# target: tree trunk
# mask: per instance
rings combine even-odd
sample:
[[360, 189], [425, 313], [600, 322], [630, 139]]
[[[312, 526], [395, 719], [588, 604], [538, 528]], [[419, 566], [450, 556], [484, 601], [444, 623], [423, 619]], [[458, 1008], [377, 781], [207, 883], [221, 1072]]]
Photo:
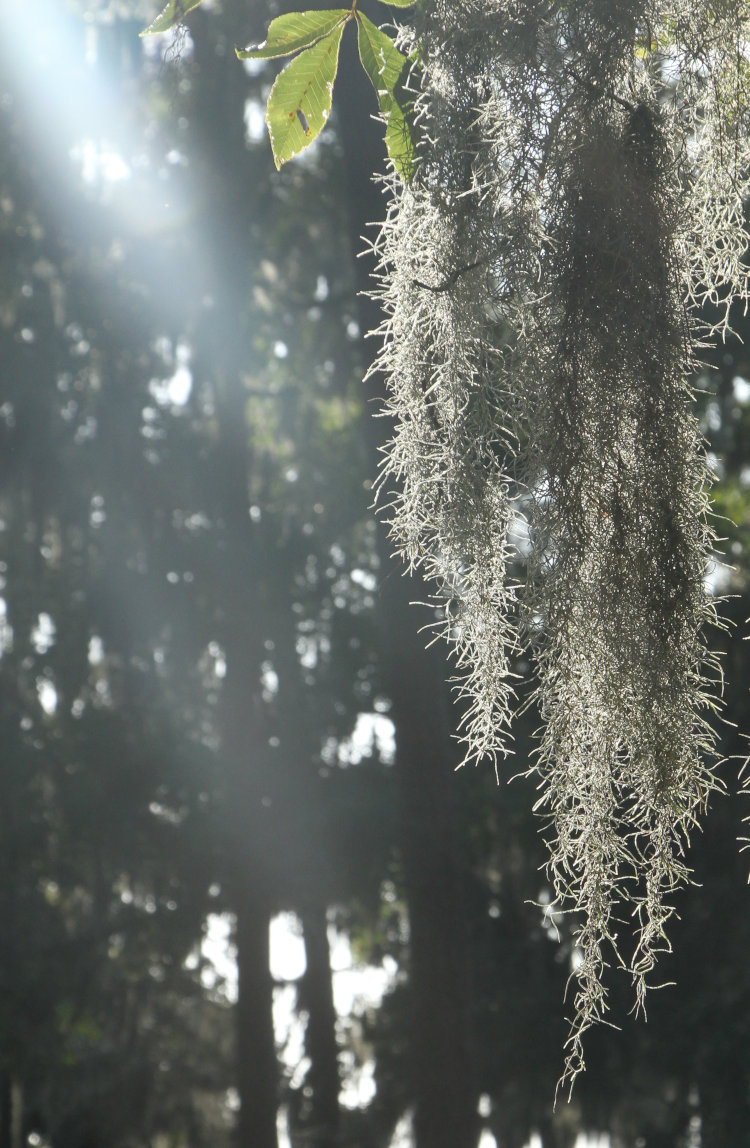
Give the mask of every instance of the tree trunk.
[[[410, 920], [410, 1074], [415, 1097], [415, 1148], [474, 1148], [478, 1140], [477, 1092], [471, 1044], [468, 935], [462, 891], [462, 862], [456, 833], [462, 786], [452, 772], [458, 758], [450, 739], [451, 727], [445, 679], [448, 672], [444, 648], [425, 649], [425, 638], [417, 632], [423, 619], [410, 603], [427, 598], [418, 578], [402, 578], [403, 568], [392, 557], [382, 529], [379, 533], [381, 615], [383, 619], [383, 658], [396, 733], [401, 825], [400, 841]], [[380, 186], [372, 182], [373, 171], [383, 170], [382, 127], [372, 121], [377, 106], [351, 53], [342, 53], [340, 88], [346, 95], [337, 105], [345, 158], [352, 243], [356, 254], [362, 253], [362, 235], [372, 236], [372, 223], [383, 218], [385, 205]], [[373, 258], [367, 253], [354, 261], [362, 336], [379, 325], [382, 315], [378, 303], [362, 293], [372, 289]], [[373, 419], [369, 410], [366, 424], [373, 475], [388, 426], [385, 419]], [[367, 383], [367, 399], [382, 400], [385, 381], [374, 376]], [[388, 21], [387, 8], [372, 4], [373, 20]], [[372, 339], [362, 345], [365, 362], [375, 354]]]
[[223, 813], [228, 871], [228, 893], [237, 918], [238, 1000], [236, 1010], [237, 1040], [237, 1086], [241, 1105], [236, 1140], [238, 1148], [277, 1148], [278, 1067], [273, 1026], [273, 988], [270, 970], [269, 929], [277, 897], [277, 862], [278, 836], [275, 829], [276, 812], [270, 794], [272, 790], [267, 736], [259, 691], [260, 661], [247, 586], [258, 585], [250, 573], [252, 565], [246, 490], [240, 479], [241, 461], [246, 465], [246, 444], [240, 458], [240, 436], [244, 437], [244, 421], [239, 421], [240, 434], [230, 432], [224, 423], [223, 443], [228, 477], [235, 479], [224, 503], [227, 528], [226, 542], [225, 623], [223, 638], [227, 669], [224, 688], [222, 744], [227, 791]]
[[248, 513], [247, 477], [249, 460], [243, 396], [239, 378], [232, 378], [218, 392], [217, 411], [222, 444], [221, 499], [225, 528], [222, 568], [223, 595], [222, 636], [227, 668], [223, 692], [222, 741], [226, 795], [223, 813], [229, 897], [237, 916], [236, 940], [238, 969], [237, 1036], [237, 1085], [240, 1101], [237, 1148], [277, 1148], [278, 1065], [273, 1028], [273, 988], [270, 970], [269, 926], [278, 898], [278, 850], [277, 811], [271, 796], [273, 789], [272, 764], [269, 759], [268, 734], [260, 691], [260, 666], [262, 659], [262, 633], [258, 626], [258, 597], [262, 594], [262, 575], [257, 565], [257, 547]]
[[21, 1083], [8, 1072], [4, 1071], [0, 1073], [0, 1148], [23, 1148], [24, 1141], [23, 1134], [23, 1089]]
[[10, 1074], [4, 1070], [0, 1075], [0, 1148], [13, 1148], [12, 1135], [12, 1087]]
[[335, 1148], [339, 1126], [339, 1106], [338, 1099], [340, 1087], [336, 1033], [336, 1014], [334, 1005], [325, 903], [310, 903], [303, 909], [302, 918], [307, 966], [302, 987], [303, 1004], [308, 1014], [305, 1042], [305, 1050], [312, 1063], [305, 1082], [312, 1090], [308, 1127], [305, 1131], [305, 1141], [313, 1148]]
[[218, 25], [200, 10], [191, 23], [197, 89], [192, 119], [201, 147], [207, 184], [202, 232], [211, 257], [206, 266], [206, 291], [217, 303], [196, 322], [194, 373], [213, 382], [219, 437], [211, 474], [218, 517], [215, 582], [222, 592], [215, 622], [226, 660], [221, 717], [224, 799], [221, 813], [229, 900], [237, 919], [238, 1002], [236, 1008], [237, 1040], [237, 1087], [241, 1106], [235, 1135], [238, 1148], [277, 1148], [278, 1069], [273, 1024], [273, 988], [269, 963], [269, 925], [278, 903], [278, 832], [273, 799], [273, 772], [260, 678], [265, 633], [262, 620], [265, 589], [262, 542], [249, 516], [249, 476], [252, 467], [243, 372], [252, 360], [252, 337], [246, 323], [252, 263], [250, 254], [237, 255], [246, 248], [257, 201], [252, 200], [252, 163], [244, 147], [244, 110], [247, 80], [237, 60], [226, 58], [224, 36], [236, 43], [239, 32], [229, 5], [226, 26]]
[[257, 890], [246, 889], [245, 895], [236, 900], [236, 938], [238, 962], [238, 999], [236, 1007], [237, 1035], [237, 1087], [241, 1102], [236, 1137], [237, 1148], [277, 1148], [278, 1143], [276, 1126], [278, 1078], [272, 1011], [272, 985], [269, 962], [269, 928], [272, 908]]

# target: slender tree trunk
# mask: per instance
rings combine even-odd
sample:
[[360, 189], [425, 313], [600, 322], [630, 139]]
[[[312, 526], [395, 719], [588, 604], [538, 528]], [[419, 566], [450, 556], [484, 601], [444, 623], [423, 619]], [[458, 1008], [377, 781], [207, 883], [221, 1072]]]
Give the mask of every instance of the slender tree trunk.
[[0, 1148], [13, 1148], [12, 1137], [12, 1095], [11, 1076], [6, 1070], [0, 1073]]
[[[384, 662], [396, 729], [401, 829], [401, 849], [409, 908], [411, 1016], [410, 1070], [415, 1098], [415, 1135], [417, 1148], [474, 1148], [478, 1140], [477, 1092], [471, 1044], [468, 933], [463, 906], [461, 857], [456, 833], [462, 783], [453, 774], [457, 756], [452, 744], [445, 679], [448, 671], [444, 648], [426, 650], [424, 636], [419, 634], [420, 616], [410, 603], [427, 598], [417, 578], [404, 578], [381, 529], [379, 536]], [[357, 255], [362, 249], [361, 236], [373, 233], [372, 223], [383, 218], [385, 204], [381, 188], [372, 181], [373, 170], [383, 170], [382, 128], [372, 120], [376, 105], [348, 53], [342, 53], [340, 88], [347, 96], [337, 104], [344, 147], [352, 241]], [[378, 303], [362, 293], [372, 289], [373, 260], [368, 254], [354, 261], [362, 334], [377, 327], [382, 317]], [[373, 419], [368, 412], [367, 429], [373, 473], [388, 429], [384, 419]], [[367, 385], [367, 400], [383, 398], [383, 379], [371, 378]], [[372, 4], [373, 20], [387, 23], [388, 9]], [[362, 344], [364, 361], [372, 358], [375, 350], [372, 340]]]
[[309, 902], [302, 912], [302, 919], [307, 966], [302, 989], [304, 1005], [308, 1014], [305, 1042], [305, 1049], [311, 1063], [306, 1082], [313, 1089], [307, 1138], [312, 1148], [334, 1148], [339, 1130], [339, 1092], [340, 1088], [336, 1026], [325, 904], [321, 901], [316, 903]]
[[225, 46], [242, 38], [234, 5], [229, 4], [224, 28], [199, 10], [191, 24], [196, 92], [191, 121], [199, 138], [206, 192], [202, 229], [211, 258], [206, 267], [206, 291], [217, 303], [198, 320], [194, 358], [195, 376], [213, 381], [219, 437], [212, 474], [218, 518], [215, 579], [222, 595], [217, 610], [217, 634], [225, 651], [226, 673], [222, 693], [221, 733], [225, 791], [222, 815], [229, 901], [235, 912], [238, 976], [236, 1081], [241, 1106], [235, 1135], [237, 1148], [279, 1148], [276, 1128], [279, 1074], [273, 1027], [273, 989], [269, 961], [269, 925], [278, 902], [278, 834], [273, 793], [273, 771], [260, 678], [264, 634], [262, 618], [265, 589], [261, 539], [249, 516], [249, 476], [252, 468], [243, 374], [252, 358], [252, 335], [247, 325], [251, 255], [246, 250], [254, 210], [252, 166], [244, 147], [244, 106], [247, 93], [244, 72]]
[[258, 599], [262, 594], [262, 575], [257, 562], [257, 547], [247, 508], [248, 443], [244, 415], [244, 401], [239, 378], [232, 378], [217, 391], [221, 446], [222, 509], [225, 523], [223, 565], [223, 643], [227, 667], [223, 693], [222, 745], [227, 793], [223, 812], [230, 896], [237, 918], [238, 1000], [236, 1010], [237, 1038], [237, 1086], [241, 1105], [236, 1138], [237, 1148], [277, 1148], [278, 1067], [273, 1028], [273, 988], [270, 970], [269, 927], [278, 897], [278, 852], [277, 811], [272, 799], [273, 781], [265, 717], [260, 692], [260, 665], [262, 658], [262, 633], [258, 628]]
[[1, 1072], [0, 1077], [0, 1148], [23, 1148], [23, 1088], [20, 1082], [8, 1072]]
[[[250, 625], [243, 625], [248, 613], [233, 594], [226, 597], [227, 620], [234, 633], [225, 632], [224, 641], [227, 665], [223, 735], [227, 789], [224, 812], [230, 900], [237, 917], [238, 999], [236, 1009], [237, 1043], [237, 1086], [241, 1105], [237, 1129], [237, 1148], [277, 1148], [278, 1065], [273, 1028], [273, 988], [270, 970], [269, 929], [276, 902], [278, 834], [274, 830], [276, 813], [271, 799], [267, 744], [257, 691], [258, 667], [254, 659]], [[233, 546], [225, 559], [237, 573], [248, 570]]]
[[299, 1008], [306, 1013], [305, 1052], [311, 1064], [305, 1078], [300, 1116], [300, 1139], [311, 1148], [332, 1148], [337, 1143], [340, 1123], [339, 1098], [340, 1082], [336, 1025], [327, 925], [327, 909], [333, 875], [329, 846], [321, 827], [327, 822], [320, 804], [327, 798], [317, 771], [319, 733], [311, 707], [310, 691], [303, 681], [298, 653], [293, 602], [278, 580], [269, 589], [269, 613], [274, 613], [274, 665], [278, 673], [277, 716], [283, 730], [276, 768], [286, 780], [278, 799], [284, 828], [295, 844], [286, 852], [283, 889], [291, 894], [302, 919], [307, 968], [300, 986]]
[[24, 1148], [23, 1124], [24, 1120], [24, 1092], [22, 1082], [14, 1077], [11, 1082], [11, 1148]]
[[259, 890], [248, 888], [236, 902], [236, 937], [238, 960], [238, 999], [236, 1007], [237, 1033], [237, 1087], [241, 1102], [236, 1138], [237, 1148], [277, 1148], [276, 1120], [278, 1097], [278, 1077], [272, 1011], [272, 985], [269, 962], [269, 927], [272, 908]]

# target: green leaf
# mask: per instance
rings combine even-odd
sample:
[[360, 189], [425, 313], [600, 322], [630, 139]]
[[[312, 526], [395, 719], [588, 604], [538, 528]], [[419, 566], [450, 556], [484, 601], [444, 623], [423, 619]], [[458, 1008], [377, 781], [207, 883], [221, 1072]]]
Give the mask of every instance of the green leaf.
[[412, 125], [412, 113], [413, 99], [404, 89], [404, 81], [413, 63], [402, 54], [388, 35], [376, 27], [364, 14], [357, 12], [359, 54], [364, 69], [375, 88], [381, 113], [386, 123], [385, 143], [390, 158], [398, 173], [405, 182], [409, 182], [414, 172], [415, 152]]
[[381, 93], [385, 92], [393, 98], [394, 90], [407, 59], [395, 45], [392, 39], [361, 12], [357, 11], [356, 15], [358, 27], [358, 44], [360, 59], [364, 69], [372, 83], [380, 101]]
[[383, 0], [383, 2], [391, 6], [402, 8], [412, 7], [417, 0]]
[[308, 147], [322, 130], [330, 113], [334, 83], [337, 71], [339, 48], [344, 25], [343, 20], [329, 34], [302, 52], [278, 75], [269, 95], [266, 111], [266, 117], [276, 169]]
[[412, 127], [408, 113], [394, 100], [392, 107], [386, 118], [385, 144], [389, 156], [398, 174], [405, 183], [409, 183], [414, 173], [416, 161], [415, 148]]
[[159, 16], [144, 30], [139, 34], [142, 36], [166, 32], [183, 21], [186, 14], [199, 5], [202, 0], [170, 0]]
[[311, 46], [330, 33], [350, 17], [350, 9], [295, 12], [280, 16], [273, 20], [269, 26], [267, 38], [261, 45], [243, 50], [237, 50], [237, 56], [241, 59], [262, 59], [283, 56]]

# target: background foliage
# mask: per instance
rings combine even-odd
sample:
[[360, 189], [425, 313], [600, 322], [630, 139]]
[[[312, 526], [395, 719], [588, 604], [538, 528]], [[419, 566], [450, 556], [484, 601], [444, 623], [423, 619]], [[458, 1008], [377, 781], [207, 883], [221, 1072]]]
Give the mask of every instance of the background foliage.
[[[688, 858], [700, 886], [682, 893], [665, 977], [679, 984], [656, 995], [647, 1022], [596, 1034], [572, 1103], [551, 1111], [565, 1028], [560, 1002], [575, 953], [569, 927], [535, 906], [550, 900], [528, 779], [498, 786], [488, 770], [451, 772], [459, 757], [441, 653], [424, 652], [413, 586], [400, 579], [368, 511], [380, 426], [369, 414], [379, 381], [361, 385], [373, 304], [355, 295], [367, 270], [352, 243], [384, 209], [366, 174], [380, 163], [375, 97], [365, 75], [341, 75], [331, 128], [303, 160], [276, 174], [260, 119], [275, 65], [239, 63], [233, 47], [261, 42], [278, 7], [231, 0], [189, 13], [189, 33], [149, 46], [137, 34], [156, 13], [135, 2], [44, 2], [33, 30], [21, 3], [13, 0], [0, 17], [0, 490], [2, 602], [0, 824], [0, 1148], [276, 1146], [278, 1116], [296, 1144], [457, 1148], [484, 1145], [573, 1145], [579, 1132], [608, 1133], [613, 1145], [742, 1144], [750, 1118], [745, 864], [735, 846], [743, 812], [732, 767]], [[746, 345], [735, 339], [708, 349], [698, 410], [720, 472], [714, 503], [729, 514], [730, 612], [738, 626], [724, 636], [728, 719], [742, 724], [746, 704], [747, 424], [750, 390]], [[335, 932], [388, 989], [381, 1002], [334, 1008], [330, 946]], [[289, 988], [270, 976], [269, 922], [290, 911], [304, 942], [306, 970]], [[212, 973], [204, 942], [211, 921], [231, 922], [239, 972], [238, 999]], [[516, 772], [524, 772], [535, 718], [530, 711], [515, 733]], [[281, 1001], [288, 1000], [299, 1024], [285, 1049]], [[723, 753], [743, 752], [739, 730], [721, 727]], [[363, 6], [377, 25], [388, 17], [375, 3]]]

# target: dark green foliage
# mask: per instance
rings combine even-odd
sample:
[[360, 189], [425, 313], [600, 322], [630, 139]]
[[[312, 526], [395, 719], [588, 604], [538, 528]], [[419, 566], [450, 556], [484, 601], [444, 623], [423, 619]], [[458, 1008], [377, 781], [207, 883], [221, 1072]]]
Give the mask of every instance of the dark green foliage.
[[[0, 1147], [8, 1148], [13, 1114], [55, 1148], [130, 1148], [134, 1144], [258, 1148], [275, 1142], [276, 1090], [301, 1141], [387, 1148], [395, 1124], [417, 1104], [417, 1148], [457, 1147], [450, 1122], [463, 1112], [461, 1134], [473, 1148], [481, 1122], [502, 1144], [522, 1148], [536, 1129], [547, 1148], [573, 1144], [579, 1131], [609, 1131], [617, 1148], [645, 1139], [683, 1148], [691, 1120], [702, 1119], [706, 1143], [741, 1143], [747, 1123], [744, 861], [735, 851], [742, 802], [719, 799], [690, 859], [703, 888], [682, 895], [666, 977], [680, 984], [655, 996], [648, 1023], [591, 1035], [590, 1068], [571, 1105], [550, 1111], [564, 1030], [559, 1003], [575, 952], [574, 922], [555, 914], [531, 807], [536, 795], [530, 778], [499, 787], [485, 770], [454, 775], [439, 654], [429, 663], [406, 610], [415, 590], [403, 583], [397, 613], [384, 612], [399, 575], [384, 575], [367, 506], [374, 464], [365, 447], [354, 275], [343, 224], [347, 208], [334, 101], [330, 142], [276, 176], [265, 143], [243, 140], [245, 100], [263, 101], [265, 76], [248, 75], [231, 55], [279, 14], [228, 2], [190, 12], [179, 66], [142, 56], [133, 21], [95, 24], [101, 74], [117, 86], [105, 111], [109, 138], [119, 136], [119, 109], [127, 109], [136, 136], [114, 150], [149, 161], [126, 181], [82, 188], [68, 153], [78, 138], [104, 130], [91, 91], [48, 138], [29, 93], [55, 79], [71, 94], [83, 65], [84, 21], [53, 23], [57, 54], [24, 56], [28, 86], [5, 66], [0, 133], [0, 491], [2, 600], [0, 826]], [[311, 959], [294, 1006], [307, 1024], [308, 1070], [278, 1064], [274, 1048], [255, 1039], [271, 1008], [266, 925], [281, 908], [298, 912]], [[705, 424], [726, 468], [717, 504], [737, 509], [734, 587], [744, 587], [746, 510], [742, 344], [732, 342], [714, 352], [721, 369], [706, 381]], [[332, 1031], [325, 917], [349, 934], [358, 961], [394, 970], [394, 986], [379, 1009], [360, 1005]], [[408, 275], [413, 294], [458, 316], [487, 269], [469, 211], [470, 259], [446, 244], [445, 259]], [[240, 964], [249, 986], [237, 1008], [201, 982], [199, 946], [210, 913], [235, 912]], [[623, 230], [628, 204], [607, 196], [574, 221], [583, 237], [573, 312], [596, 300], [586, 280], [603, 251], [633, 255]], [[636, 104], [615, 108], [605, 146], [639, 185], [662, 176]], [[345, 766], [347, 742], [360, 714], [385, 713], [397, 721], [396, 766], [381, 762], [376, 745]], [[643, 319], [606, 352], [611, 369], [662, 362], [668, 339], [650, 339]], [[364, 1109], [336, 1111], [336, 1079], [350, 1058], [374, 1069], [379, 1091]], [[747, 644], [727, 641], [728, 717], [743, 720]], [[479, 402], [441, 422], [461, 443], [498, 413]], [[516, 728], [514, 772], [526, 770], [536, 718], [531, 708]], [[509, 443], [489, 434], [480, 456], [494, 474], [508, 459]], [[568, 173], [593, 198], [582, 151]], [[226, 1089], [238, 1087], [246, 1111], [238, 1131]], [[606, 980], [618, 1016], [629, 1004], [616, 978]], [[174, 374], [189, 371], [191, 392], [177, 402]], [[467, 523], [456, 522], [464, 554], [477, 545]], [[520, 694], [527, 694], [528, 665], [513, 659]], [[144, 170], [164, 170], [156, 201]], [[450, 169], [458, 182], [472, 178], [463, 156]], [[729, 734], [721, 752], [742, 750]], [[69, 65], [60, 45], [78, 45]], [[748, 608], [737, 600], [738, 633]], [[641, 211], [639, 235], [654, 223]]]

